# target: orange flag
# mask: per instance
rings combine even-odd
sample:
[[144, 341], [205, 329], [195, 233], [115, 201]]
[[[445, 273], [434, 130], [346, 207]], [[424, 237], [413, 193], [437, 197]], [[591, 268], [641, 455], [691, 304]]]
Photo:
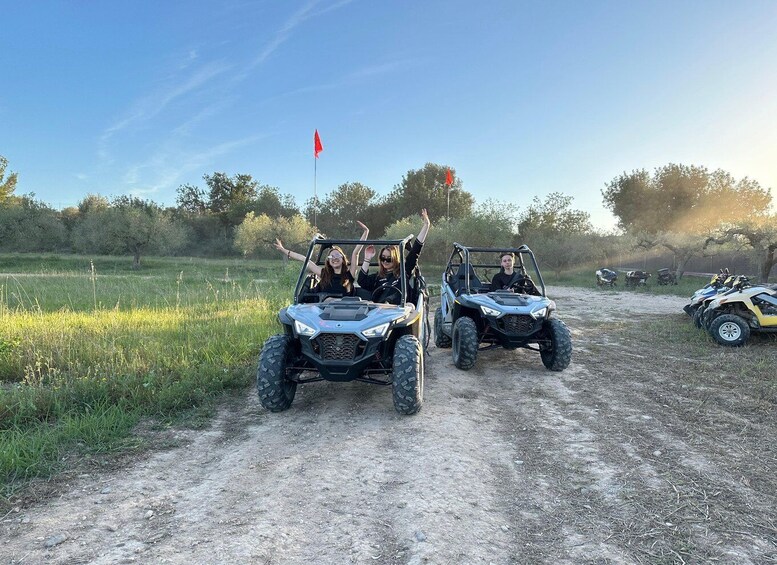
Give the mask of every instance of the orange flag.
[[321, 151], [323, 151], [323, 146], [318, 132], [316, 128], [314, 135], [314, 154], [315, 158], [318, 158]]
[[445, 184], [449, 186], [453, 184], [453, 176], [449, 168], [446, 173], [446, 177]]

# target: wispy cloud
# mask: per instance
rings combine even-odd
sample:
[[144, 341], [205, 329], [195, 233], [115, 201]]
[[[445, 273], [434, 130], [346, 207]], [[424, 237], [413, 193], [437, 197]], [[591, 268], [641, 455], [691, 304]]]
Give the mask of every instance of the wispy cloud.
[[160, 192], [173, 190], [179, 185], [186, 175], [194, 171], [199, 171], [212, 164], [217, 157], [228, 154], [236, 149], [256, 142], [268, 136], [261, 134], [223, 142], [199, 151], [186, 151], [170, 149], [157, 151], [151, 159], [131, 166], [124, 172], [123, 179], [127, 192], [134, 195], [152, 195]]
[[297, 94], [338, 89], [348, 86], [352, 86], [366, 79], [371, 79], [377, 76], [397, 72], [409, 68], [418, 64], [418, 61], [412, 60], [400, 60], [366, 67], [349, 73], [338, 79], [331, 82], [308, 86], [293, 90], [280, 95], [280, 97]]
[[[180, 149], [198, 125], [217, 115], [236, 99], [236, 86], [247, 78], [291, 38], [294, 32], [303, 22], [349, 5], [354, 0], [342, 0], [327, 4], [319, 0], [308, 0], [276, 29], [254, 57], [240, 64], [220, 60], [203, 62], [208, 57], [197, 48], [192, 48], [182, 54], [172, 76], [166, 80], [164, 86], [138, 99], [121, 117], [104, 129], [98, 139], [97, 153], [103, 166], [116, 166], [112, 150], [130, 135], [134, 135], [164, 113], [165, 119], [175, 115], [168, 111], [178, 101], [195, 107], [193, 114], [165, 132], [163, 139], [148, 145], [153, 147], [151, 157], [126, 167], [120, 176], [126, 188], [133, 194], [149, 194], [172, 188], [188, 173], [202, 169], [220, 156], [265, 136], [254, 136], [218, 143], [203, 151], [184, 151]], [[389, 71], [397, 63], [375, 66], [360, 70], [338, 82], [345, 83]], [[216, 101], [209, 97], [193, 98], [209, 87], [220, 93]], [[338, 84], [320, 86], [317, 88], [335, 88]]]
[[325, 6], [321, 9], [315, 10], [322, 0], [310, 0], [288, 18], [281, 27], [277, 30], [272, 38], [262, 49], [257, 56], [252, 60], [237, 78], [241, 79], [248, 75], [254, 68], [263, 63], [284, 43], [288, 40], [295, 28], [306, 21], [324, 14], [342, 8], [354, 0], [343, 0]]
[[219, 62], [215, 62], [204, 65], [181, 82], [176, 78], [171, 79], [171, 84], [166, 88], [145, 97], [138, 101], [128, 115], [107, 128], [101, 137], [101, 141], [106, 141], [115, 134], [135, 124], [152, 119], [165, 109], [170, 103], [203, 86], [216, 77], [226, 72], [231, 65]]

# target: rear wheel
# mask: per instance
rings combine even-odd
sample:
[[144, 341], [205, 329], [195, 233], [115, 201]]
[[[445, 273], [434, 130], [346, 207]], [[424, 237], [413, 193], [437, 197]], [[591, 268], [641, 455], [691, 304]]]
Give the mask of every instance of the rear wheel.
[[750, 333], [750, 328], [746, 320], [738, 315], [730, 314], [722, 314], [713, 319], [711, 324], [709, 330], [714, 339], [721, 345], [736, 347], [741, 346], [749, 339]]
[[435, 345], [439, 348], [451, 348], [451, 338], [443, 332], [442, 325], [443, 327], [443, 319], [442, 310], [439, 306], [435, 312], [434, 321]]
[[453, 325], [452, 345], [453, 349], [453, 360], [456, 367], [463, 370], [469, 370], [476, 362], [478, 351], [478, 342], [477, 327], [473, 319], [466, 316], [461, 316]]
[[261, 404], [267, 409], [273, 412], [278, 412], [288, 409], [292, 404], [296, 391], [297, 383], [288, 379], [286, 375], [286, 370], [290, 362], [292, 354], [292, 344], [291, 337], [287, 335], [274, 335], [267, 339], [260, 355], [257, 373], [257, 391]]
[[561, 371], [568, 367], [571, 360], [572, 350], [572, 346], [571, 335], [567, 326], [561, 320], [554, 318], [550, 318], [544, 322], [544, 331], [550, 343], [540, 344], [540, 353], [541, 359], [546, 368], [553, 371]]
[[392, 386], [394, 407], [399, 414], [409, 415], [414, 414], [420, 410], [423, 402], [424, 371], [423, 364], [423, 349], [420, 342], [414, 335], [403, 335], [396, 341], [393, 357], [393, 365]]

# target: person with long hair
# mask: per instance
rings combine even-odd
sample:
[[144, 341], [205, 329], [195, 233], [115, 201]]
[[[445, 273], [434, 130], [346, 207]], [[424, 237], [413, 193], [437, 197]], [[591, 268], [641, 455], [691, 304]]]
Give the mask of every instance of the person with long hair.
[[[378, 272], [369, 275], [370, 260], [375, 256], [375, 247], [369, 244], [364, 253], [364, 261], [358, 275], [358, 283], [361, 288], [371, 293], [376, 302], [397, 300], [399, 296], [401, 265], [402, 255], [399, 247], [395, 245], [387, 246], [381, 249], [379, 255]], [[423, 223], [421, 230], [416, 238], [410, 251], [405, 259], [405, 272], [408, 277], [415, 268], [425, 240], [431, 225], [427, 211], [424, 207], [420, 213]], [[377, 289], [384, 289], [382, 293], [377, 293]]]
[[[313, 261], [307, 261], [306, 269], [319, 277], [319, 281], [312, 291], [316, 292], [338, 294], [345, 296], [351, 296], [355, 294], [354, 284], [358, 259], [362, 246], [356, 246], [352, 253], [350, 263], [345, 253], [341, 247], [334, 245], [329, 249], [323, 266], [319, 266]], [[274, 246], [288, 258], [305, 262], [306, 256], [289, 250], [284, 247], [280, 239], [276, 239]], [[356, 221], [363, 230], [361, 240], [366, 239], [370, 231], [362, 222]]]

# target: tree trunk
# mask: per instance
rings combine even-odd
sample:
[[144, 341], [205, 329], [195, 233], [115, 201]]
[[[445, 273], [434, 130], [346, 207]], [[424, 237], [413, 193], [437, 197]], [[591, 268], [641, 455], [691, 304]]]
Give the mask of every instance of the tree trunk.
[[770, 273], [774, 265], [777, 264], [777, 258], [775, 254], [777, 247], [771, 247], [771, 246], [763, 250], [763, 259], [760, 265], [759, 274], [759, 282], [764, 283], [768, 283]]
[[139, 270], [140, 268], [140, 262], [141, 254], [139, 249], [136, 249], [134, 253], [133, 263], [133, 267], [132, 265], [133, 270]]
[[687, 264], [694, 255], [693, 253], [689, 255], [685, 255], [675, 256], [677, 263], [675, 274], [676, 280], [679, 282], [682, 278], [684, 274], [685, 268]]

